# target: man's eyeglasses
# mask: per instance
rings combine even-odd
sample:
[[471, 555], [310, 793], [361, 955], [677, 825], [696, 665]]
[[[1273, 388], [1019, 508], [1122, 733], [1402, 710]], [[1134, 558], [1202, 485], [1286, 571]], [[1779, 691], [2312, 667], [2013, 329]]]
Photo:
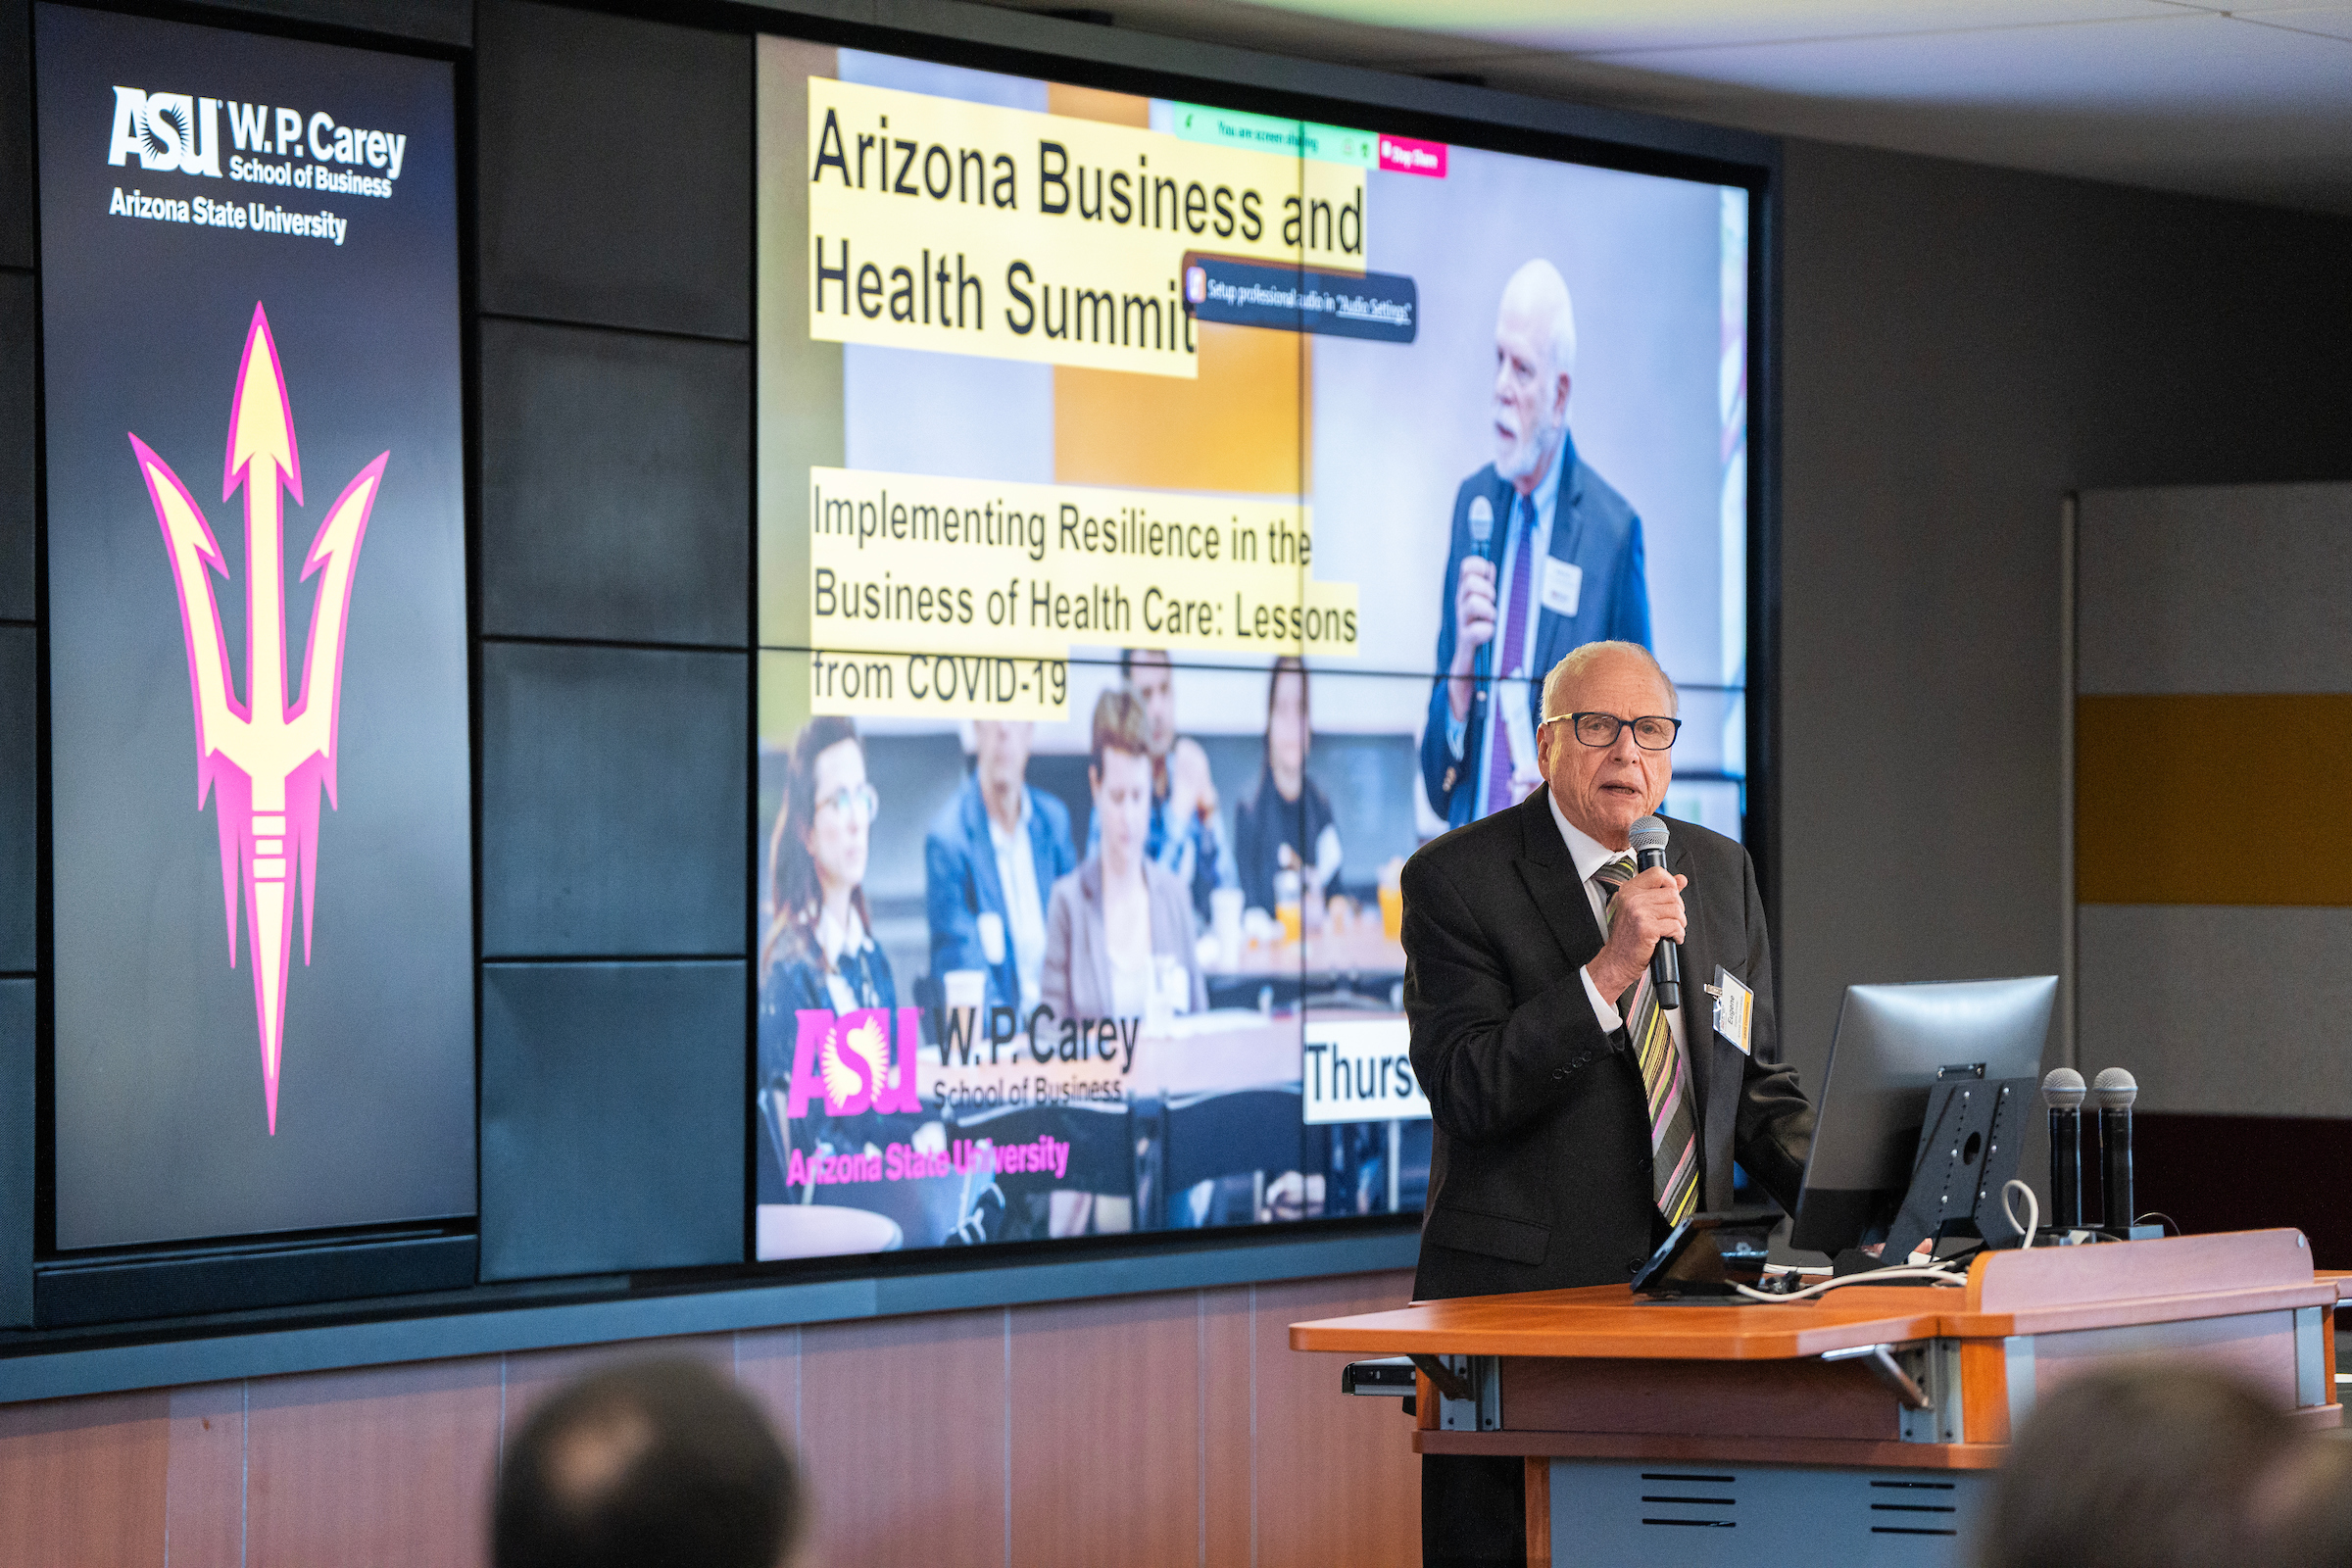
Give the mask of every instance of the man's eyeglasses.
[[1611, 713], [1588, 711], [1554, 715], [1544, 723], [1569, 723], [1579, 743], [1597, 749], [1614, 746], [1622, 730], [1630, 726], [1638, 748], [1660, 753], [1672, 748], [1683, 721], [1674, 717], [1653, 715], [1625, 719]]
[[879, 794], [869, 782], [856, 785], [845, 785], [814, 803], [814, 810], [818, 812], [831, 808], [858, 822], [870, 823], [878, 813]]

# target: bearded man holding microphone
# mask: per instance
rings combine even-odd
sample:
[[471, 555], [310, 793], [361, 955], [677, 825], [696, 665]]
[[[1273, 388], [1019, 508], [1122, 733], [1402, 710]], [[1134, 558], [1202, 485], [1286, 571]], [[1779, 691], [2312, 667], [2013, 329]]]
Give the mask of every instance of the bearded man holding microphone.
[[1581, 459], [1568, 425], [1577, 352], [1576, 318], [1569, 289], [1552, 264], [1538, 258], [1520, 267], [1506, 284], [1497, 311], [1491, 409], [1494, 460], [1461, 482], [1454, 500], [1434, 669], [1419, 760], [1430, 808], [1456, 828], [1522, 799], [1537, 783], [1535, 735], [1542, 674], [1578, 644], [1607, 639], [1648, 644], [1650, 625], [1642, 521], [1626, 499]]
[[[1678, 698], [1649, 651], [1629, 641], [1587, 643], [1559, 661], [1544, 682], [1536, 751], [1544, 785], [1519, 802], [1427, 843], [1402, 869], [1404, 992], [1414, 1068], [1432, 1107], [1435, 1140], [1415, 1296], [1422, 1300], [1626, 1282], [1681, 1219], [1731, 1206], [1735, 1160], [1786, 1208], [1793, 1208], [1810, 1147], [1814, 1113], [1779, 1055], [1769, 937], [1753, 865], [1741, 845], [1691, 823], [1654, 819], [1670, 780]], [[1523, 1461], [1431, 1454], [1422, 1460], [1425, 1565], [1524, 1564]], [[1680, 1005], [1666, 1007], [1651, 965], [1663, 942], [1679, 945]], [[1638, 864], [1637, 828], [1645, 840], [1665, 829], [1664, 864]]]

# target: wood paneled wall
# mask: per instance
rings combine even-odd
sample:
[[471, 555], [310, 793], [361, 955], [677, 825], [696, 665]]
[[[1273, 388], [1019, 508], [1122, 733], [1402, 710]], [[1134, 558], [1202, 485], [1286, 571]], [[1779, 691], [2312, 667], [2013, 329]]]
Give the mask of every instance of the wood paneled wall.
[[504, 1436], [559, 1383], [610, 1359], [686, 1352], [728, 1366], [795, 1442], [816, 1508], [814, 1564], [1017, 1568], [1383, 1565], [1418, 1563], [1418, 1470], [1396, 1402], [1341, 1396], [1338, 1357], [1289, 1351], [1290, 1322], [1403, 1304], [1410, 1274], [1387, 1274], [762, 1331], [354, 1370], [0, 1407], [0, 1563], [13, 1568], [270, 1568], [356, 1562], [392, 1568], [471, 1568], [481, 1563], [486, 1502]]

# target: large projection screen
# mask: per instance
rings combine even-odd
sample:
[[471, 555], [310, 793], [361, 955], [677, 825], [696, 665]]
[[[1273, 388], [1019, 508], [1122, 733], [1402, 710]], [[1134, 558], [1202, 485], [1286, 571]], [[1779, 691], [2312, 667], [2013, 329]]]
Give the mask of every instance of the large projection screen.
[[[763, 37], [759, 50], [759, 868], [756, 1251], [766, 1258], [1417, 1211], [1427, 1187], [1428, 1110], [1406, 1066], [1395, 870], [1428, 837], [1520, 798], [1532, 784], [1534, 681], [1577, 644], [1621, 637], [1650, 646], [1682, 690], [1670, 814], [1739, 836], [1746, 780], [1748, 190], [1488, 150]], [[1522, 594], [1497, 609], [1494, 647], [1456, 662], [1454, 590], [1465, 556], [1494, 563]]]

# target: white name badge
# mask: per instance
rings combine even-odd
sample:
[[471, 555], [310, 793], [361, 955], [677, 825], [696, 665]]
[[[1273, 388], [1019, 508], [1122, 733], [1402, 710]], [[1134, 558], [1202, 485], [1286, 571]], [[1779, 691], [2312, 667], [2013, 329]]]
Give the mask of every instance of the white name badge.
[[1738, 1048], [1744, 1054], [1751, 1054], [1751, 1036], [1753, 1009], [1751, 989], [1719, 965], [1715, 972], [1715, 983], [1705, 988], [1714, 997], [1713, 1025], [1716, 1032]]
[[1576, 615], [1581, 599], [1582, 567], [1573, 563], [1547, 558], [1542, 587], [1542, 602], [1546, 611], [1563, 615]]

